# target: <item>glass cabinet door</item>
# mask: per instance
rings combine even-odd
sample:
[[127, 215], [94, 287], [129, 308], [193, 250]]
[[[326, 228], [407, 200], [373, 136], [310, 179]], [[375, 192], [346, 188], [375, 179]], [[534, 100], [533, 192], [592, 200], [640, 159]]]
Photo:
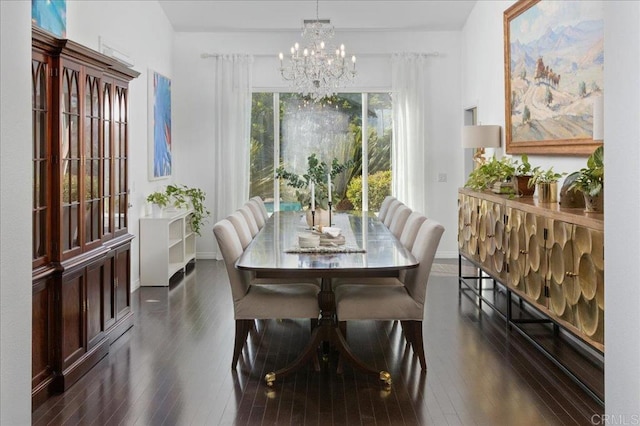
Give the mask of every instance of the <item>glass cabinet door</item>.
[[128, 192], [127, 175], [127, 154], [128, 150], [127, 131], [127, 98], [128, 94], [126, 88], [116, 85], [115, 88], [114, 111], [113, 157], [114, 167], [114, 226], [115, 234], [119, 235], [126, 232], [127, 224]]
[[80, 231], [79, 226], [81, 213], [80, 204], [81, 178], [80, 171], [81, 167], [80, 134], [80, 123], [79, 88], [80, 70], [66, 66], [62, 71], [61, 133], [60, 146], [62, 198], [61, 211], [62, 230], [61, 241], [61, 252], [63, 256], [69, 255], [80, 248]]
[[100, 181], [102, 173], [102, 141], [100, 136], [101, 126], [101, 106], [99, 78], [88, 73], [85, 78], [84, 105], [84, 136], [83, 140], [84, 150], [84, 168], [83, 172], [84, 182], [84, 243], [90, 246], [100, 242], [102, 235], [102, 214], [100, 190]]
[[50, 111], [48, 102], [49, 86], [47, 78], [49, 67], [45, 57], [41, 55], [34, 55], [32, 62], [32, 90], [33, 170], [32, 217], [32, 230], [33, 234], [32, 245], [32, 257], [33, 267], [44, 265], [48, 261], [50, 234], [47, 220], [50, 208], [48, 199], [49, 185], [48, 171], [50, 166], [48, 145], [50, 140], [48, 132]]
[[113, 235], [113, 223], [112, 216], [113, 206], [112, 195], [113, 191], [111, 178], [113, 165], [112, 154], [112, 95], [113, 91], [111, 82], [104, 82], [102, 97], [103, 101], [102, 105], [103, 109], [103, 137], [102, 156], [103, 168], [102, 191], [103, 228], [102, 235], [107, 238]]

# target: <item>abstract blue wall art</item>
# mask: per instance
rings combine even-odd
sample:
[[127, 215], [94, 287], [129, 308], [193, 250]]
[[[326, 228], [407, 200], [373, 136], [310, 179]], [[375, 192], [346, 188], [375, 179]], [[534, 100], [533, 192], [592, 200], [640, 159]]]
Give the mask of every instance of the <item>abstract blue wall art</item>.
[[66, 38], [66, 0], [32, 0], [32, 23], [41, 28], [61, 38]]
[[172, 173], [171, 118], [171, 80], [155, 71], [150, 76], [152, 79], [153, 112], [152, 119], [152, 132], [153, 136], [152, 155], [152, 163], [153, 173], [150, 179], [157, 179], [170, 177]]

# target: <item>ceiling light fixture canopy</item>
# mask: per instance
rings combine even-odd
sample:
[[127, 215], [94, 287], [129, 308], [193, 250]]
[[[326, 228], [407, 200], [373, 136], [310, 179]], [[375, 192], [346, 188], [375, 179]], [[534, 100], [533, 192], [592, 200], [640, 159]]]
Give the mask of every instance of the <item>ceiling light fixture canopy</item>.
[[296, 42], [290, 49], [290, 53], [287, 57], [289, 62], [285, 64], [285, 56], [281, 51], [279, 54], [280, 66], [279, 70], [283, 78], [291, 83], [293, 89], [309, 97], [316, 101], [326, 97], [335, 95], [338, 89], [343, 87], [352, 82], [356, 74], [356, 57], [351, 55], [351, 61], [347, 61], [344, 43], [337, 47], [330, 44], [334, 34], [334, 28], [331, 24], [329, 19], [318, 19], [318, 6], [319, 0], [316, 1], [316, 20], [303, 20], [303, 29], [302, 34], [304, 46]]

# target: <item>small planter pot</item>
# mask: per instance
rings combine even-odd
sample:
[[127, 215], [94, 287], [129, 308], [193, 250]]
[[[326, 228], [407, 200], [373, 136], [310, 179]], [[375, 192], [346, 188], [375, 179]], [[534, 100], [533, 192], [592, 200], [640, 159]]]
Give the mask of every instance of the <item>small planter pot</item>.
[[164, 212], [164, 207], [160, 205], [154, 203], [150, 206], [152, 206], [152, 217], [162, 217], [162, 216]]
[[539, 202], [544, 203], [556, 203], [558, 200], [558, 182], [552, 182], [550, 183], [539, 183], [535, 186], [537, 186], [538, 198]]
[[531, 176], [520, 175], [522, 176], [516, 176], [516, 184], [518, 195], [522, 197], [530, 197], [534, 195], [535, 190], [534, 186], [529, 187], [528, 183], [531, 178]]
[[604, 209], [603, 200], [604, 202], [603, 189], [599, 194], [595, 196], [591, 196], [584, 192], [585, 207], [584, 211], [588, 213], [602, 213]]

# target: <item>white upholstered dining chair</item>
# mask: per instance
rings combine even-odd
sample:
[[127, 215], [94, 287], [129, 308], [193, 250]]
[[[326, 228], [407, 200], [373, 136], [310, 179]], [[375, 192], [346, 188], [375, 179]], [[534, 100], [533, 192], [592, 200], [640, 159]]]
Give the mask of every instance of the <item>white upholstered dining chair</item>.
[[396, 199], [391, 202], [384, 220], [382, 220], [383, 224], [388, 228], [390, 225], [392, 221], [396, 211], [401, 205], [405, 204], [400, 201]]
[[422, 323], [424, 316], [427, 283], [437, 248], [444, 230], [443, 226], [433, 220], [427, 219], [422, 224], [419, 229], [413, 246], [412, 253], [419, 262], [418, 268], [408, 269], [404, 275], [404, 281], [395, 285], [370, 285], [363, 279], [361, 283], [351, 283], [338, 286], [335, 290], [336, 310], [341, 329], [346, 331], [346, 322], [356, 320], [400, 320], [406, 337], [418, 357], [423, 371], [427, 368], [423, 342]]
[[225, 218], [230, 221], [234, 227], [237, 233], [239, 239], [241, 243], [243, 251], [249, 245], [253, 238], [247, 222], [244, 215], [238, 210]]
[[389, 226], [389, 230], [395, 237], [399, 239], [402, 233], [408, 218], [412, 212], [412, 211], [408, 206], [404, 205], [400, 205], [395, 211], [393, 218]]
[[251, 209], [246, 204], [237, 210], [244, 216], [250, 230], [252, 238], [257, 235], [260, 229], [257, 224], [255, 217]]
[[390, 205], [396, 198], [390, 195], [385, 197], [385, 198], [381, 204], [378, 214], [378, 219], [382, 222], [383, 222], [388, 212], [388, 209]]
[[255, 196], [250, 199], [250, 201], [254, 201], [259, 207], [263, 217], [265, 221], [267, 221], [269, 217], [268, 211], [267, 210], [263, 199], [259, 196]]
[[242, 246], [233, 224], [227, 219], [223, 219], [214, 225], [213, 231], [224, 260], [230, 284], [233, 303], [235, 324], [235, 340], [231, 368], [235, 368], [254, 319], [277, 319], [286, 318], [299, 319], [308, 318], [315, 321], [318, 317], [319, 311], [317, 296], [319, 289], [316, 285], [310, 284], [268, 285], [250, 284], [250, 274], [246, 271], [239, 270], [234, 266], [243, 251]]
[[250, 210], [254, 216], [254, 218], [259, 229], [262, 229], [266, 222], [266, 218], [263, 215], [262, 211], [258, 202], [252, 199], [245, 204]]
[[403, 246], [410, 251], [412, 250], [415, 240], [417, 234], [420, 227], [427, 218], [422, 214], [415, 211], [410, 214], [400, 235], [399, 239]]

